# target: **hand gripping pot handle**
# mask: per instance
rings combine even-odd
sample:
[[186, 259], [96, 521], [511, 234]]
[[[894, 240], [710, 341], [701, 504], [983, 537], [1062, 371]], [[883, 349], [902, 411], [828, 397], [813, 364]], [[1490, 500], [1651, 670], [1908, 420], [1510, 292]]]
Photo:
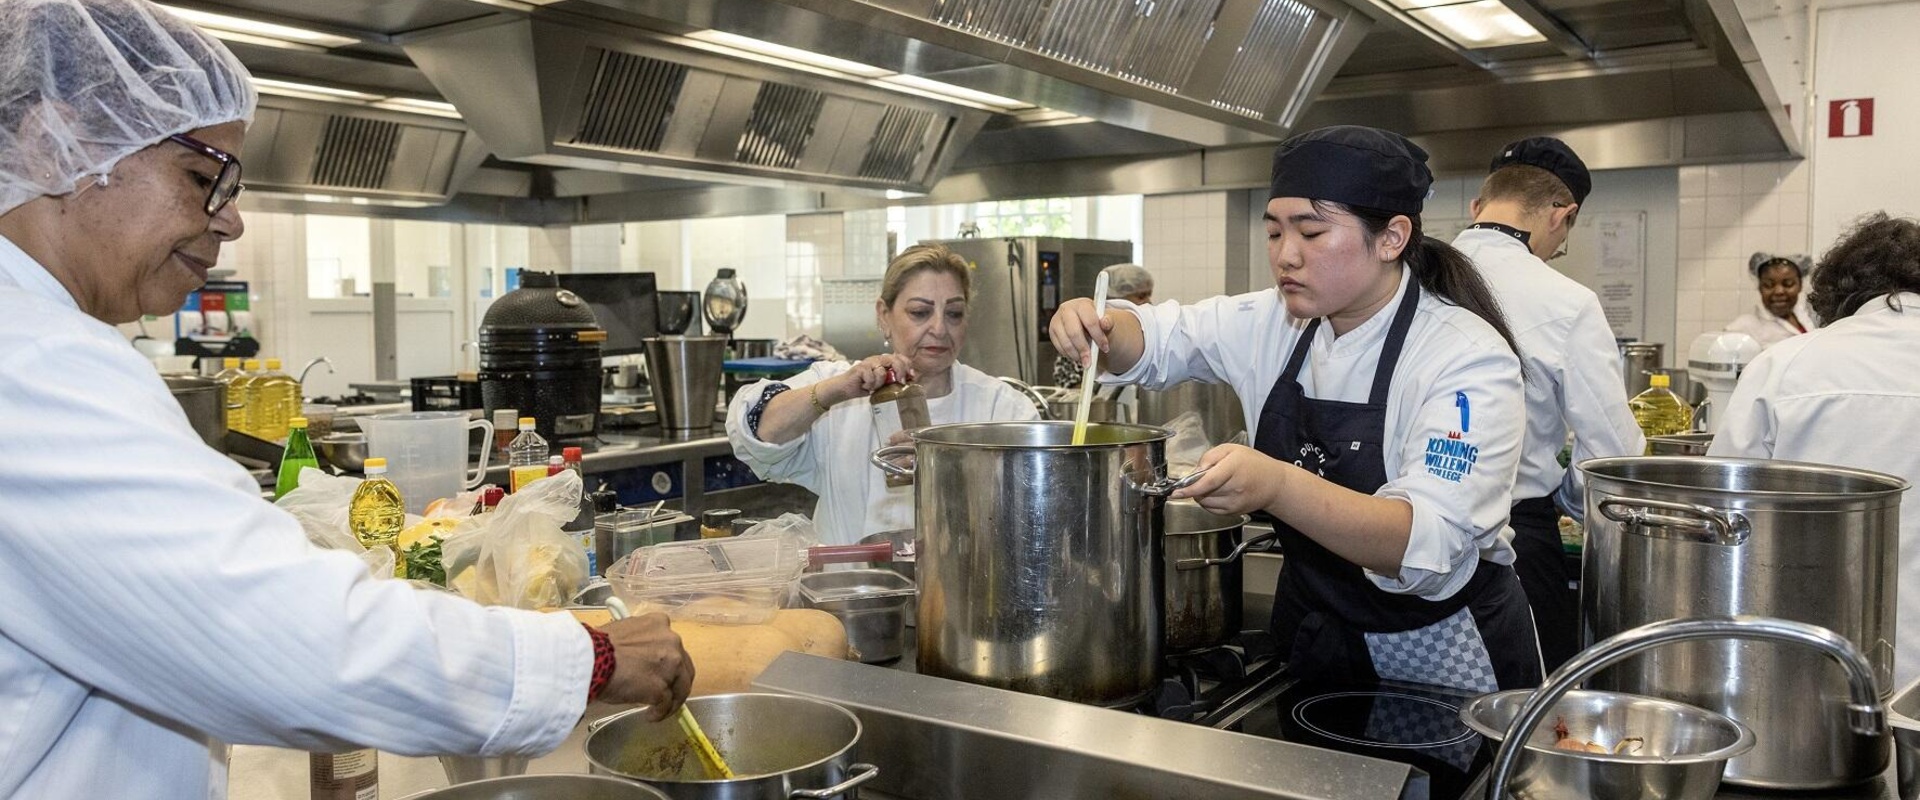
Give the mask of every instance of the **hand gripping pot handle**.
[[[1609, 520], [1628, 524], [1631, 531], [1645, 536], [1727, 546], [1736, 546], [1746, 543], [1751, 531], [1749, 521], [1739, 513], [1723, 512], [1706, 506], [1638, 498], [1608, 497], [1599, 503], [1599, 512]], [[1670, 512], [1663, 515], [1654, 511]]]
[[892, 445], [875, 450], [870, 457], [871, 463], [886, 473], [895, 477], [912, 478], [915, 474], [915, 468], [899, 466], [890, 460], [897, 457], [914, 455], [916, 449], [911, 445]]
[[846, 780], [833, 786], [821, 789], [796, 789], [789, 792], [788, 798], [805, 798], [811, 800], [823, 800], [840, 796], [867, 782], [879, 773], [879, 768], [873, 764], [857, 763], [849, 766], [849, 771], [856, 774]]

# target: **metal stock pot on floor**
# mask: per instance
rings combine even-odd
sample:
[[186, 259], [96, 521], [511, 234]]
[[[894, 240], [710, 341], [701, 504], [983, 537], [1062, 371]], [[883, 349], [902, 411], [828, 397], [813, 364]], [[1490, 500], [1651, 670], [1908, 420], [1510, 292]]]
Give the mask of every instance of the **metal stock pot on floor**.
[[[1090, 424], [1086, 444], [1072, 445], [1072, 422], [974, 422], [936, 426], [913, 433], [914, 444], [884, 448], [873, 455], [873, 464], [892, 473], [914, 475], [920, 592], [917, 666], [921, 673], [1078, 702], [1114, 706], [1136, 703], [1154, 687], [1163, 651], [1163, 497], [1179, 485], [1166, 478], [1165, 444], [1171, 433], [1163, 428], [1125, 424]], [[910, 453], [915, 457], [910, 469], [892, 461]]]

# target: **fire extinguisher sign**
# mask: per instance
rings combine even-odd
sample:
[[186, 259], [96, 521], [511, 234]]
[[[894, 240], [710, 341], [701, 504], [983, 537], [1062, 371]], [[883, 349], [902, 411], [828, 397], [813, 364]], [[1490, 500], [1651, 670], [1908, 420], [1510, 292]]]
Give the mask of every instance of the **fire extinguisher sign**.
[[1869, 137], [1873, 134], [1874, 98], [1856, 98], [1829, 101], [1828, 134], [1829, 138]]

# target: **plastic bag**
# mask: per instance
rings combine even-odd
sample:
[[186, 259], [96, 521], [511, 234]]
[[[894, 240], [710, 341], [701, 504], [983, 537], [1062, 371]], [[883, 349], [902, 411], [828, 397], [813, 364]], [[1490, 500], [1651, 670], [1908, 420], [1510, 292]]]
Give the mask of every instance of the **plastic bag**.
[[298, 485], [274, 503], [296, 518], [312, 544], [319, 548], [342, 550], [355, 553], [367, 563], [370, 572], [374, 577], [387, 578], [394, 575], [395, 553], [386, 547], [369, 549], [362, 546], [352, 532], [348, 521], [349, 509], [354, 492], [363, 481], [358, 478], [331, 475], [315, 468], [302, 468]]
[[565, 534], [561, 528], [578, 514], [582, 487], [580, 476], [570, 470], [531, 483], [501, 501], [493, 513], [466, 519], [441, 543], [449, 587], [478, 603], [532, 609], [563, 607], [588, 577], [586, 554], [578, 539]]
[[1177, 416], [1162, 426], [1172, 430], [1174, 434], [1166, 446], [1167, 474], [1169, 478], [1181, 478], [1192, 472], [1205, 454], [1215, 445], [1207, 439], [1202, 418], [1197, 412], [1189, 411]]

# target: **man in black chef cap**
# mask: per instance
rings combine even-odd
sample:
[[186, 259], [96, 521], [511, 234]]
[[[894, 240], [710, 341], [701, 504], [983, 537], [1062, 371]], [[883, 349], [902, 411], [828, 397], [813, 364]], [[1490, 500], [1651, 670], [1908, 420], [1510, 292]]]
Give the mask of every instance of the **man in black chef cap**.
[[1589, 458], [1642, 454], [1645, 440], [1629, 412], [1613, 333], [1594, 291], [1549, 267], [1545, 261], [1564, 254], [1566, 242], [1593, 185], [1587, 167], [1565, 142], [1549, 137], [1534, 137], [1509, 144], [1496, 155], [1477, 198], [1470, 203], [1475, 223], [1455, 239], [1454, 246], [1471, 258], [1495, 293], [1517, 339], [1526, 374], [1526, 435], [1513, 494], [1515, 566], [1532, 610], [1546, 669], [1551, 672], [1579, 651], [1577, 568], [1565, 555], [1558, 530], [1561, 514], [1582, 518], [1581, 490], [1574, 474], [1560, 464], [1559, 454], [1572, 432], [1572, 464]]

